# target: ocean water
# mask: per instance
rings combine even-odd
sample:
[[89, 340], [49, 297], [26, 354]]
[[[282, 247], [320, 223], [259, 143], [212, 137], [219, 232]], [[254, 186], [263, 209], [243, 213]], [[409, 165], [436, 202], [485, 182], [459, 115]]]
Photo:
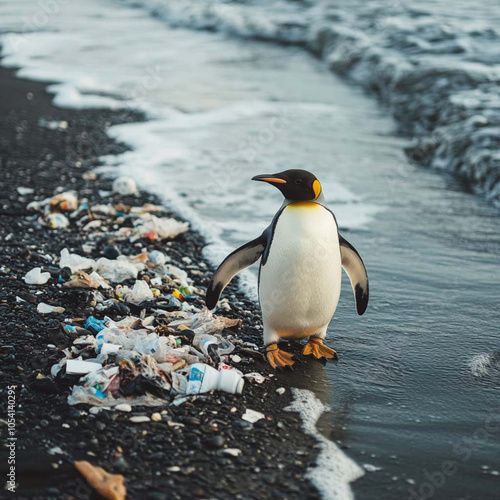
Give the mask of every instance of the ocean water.
[[[4, 66], [19, 68], [18, 76], [55, 83], [50, 87], [56, 106], [143, 109], [149, 120], [110, 128], [108, 133], [132, 148], [118, 157], [101, 158], [106, 171], [134, 176], [142, 188], [153, 190], [204, 234], [208, 241], [207, 256], [216, 264], [233, 248], [257, 236], [267, 226], [282, 200], [276, 189], [249, 180], [253, 175], [297, 167], [311, 170], [320, 178], [330, 208], [334, 211], [344, 236], [360, 250], [371, 277], [371, 300], [367, 314], [358, 319], [347, 279], [327, 340], [342, 356], [336, 364], [307, 363], [291, 375], [298, 389], [295, 407], [303, 413], [305, 431], [316, 435], [323, 452], [317, 468], [308, 472], [325, 498], [495, 498], [499, 469], [498, 342], [500, 241], [498, 208], [464, 191], [464, 184], [448, 174], [461, 154], [468, 187], [482, 191], [495, 201], [495, 100], [497, 11], [490, 2], [259, 2], [153, 1], [121, 2], [98, 0], [76, 3], [54, 0], [49, 6], [33, 0], [9, 1], [0, 4], [0, 41]], [[242, 286], [255, 298], [255, 271], [244, 272]], [[402, 129], [419, 139], [415, 145], [395, 133]], [[362, 92], [363, 87], [382, 97], [383, 107]], [[420, 166], [433, 164], [446, 172], [440, 176]], [[443, 463], [454, 461], [455, 471], [444, 476]], [[474, 181], [476, 166], [483, 173]]]

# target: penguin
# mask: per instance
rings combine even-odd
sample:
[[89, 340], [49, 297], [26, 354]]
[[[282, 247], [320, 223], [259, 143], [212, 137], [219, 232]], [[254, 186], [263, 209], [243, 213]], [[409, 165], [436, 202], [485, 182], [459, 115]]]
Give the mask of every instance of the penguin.
[[302, 354], [320, 360], [337, 359], [337, 352], [324, 344], [327, 328], [336, 310], [341, 290], [341, 273], [343, 268], [349, 277], [354, 294], [357, 313], [361, 316], [366, 311], [369, 297], [369, 284], [367, 271], [359, 253], [339, 232], [335, 216], [326, 206], [320, 181], [310, 172], [298, 168], [270, 175], [256, 175], [252, 180], [271, 184], [280, 190], [284, 197], [283, 203], [270, 224], [259, 237], [241, 246], [226, 257], [215, 272], [206, 292], [206, 304], [208, 309], [214, 309], [224, 289], [235, 275], [260, 259], [258, 291], [263, 323], [263, 338], [268, 360], [273, 369], [291, 367], [296, 361], [293, 355], [280, 349], [278, 345], [281, 339], [308, 339]]

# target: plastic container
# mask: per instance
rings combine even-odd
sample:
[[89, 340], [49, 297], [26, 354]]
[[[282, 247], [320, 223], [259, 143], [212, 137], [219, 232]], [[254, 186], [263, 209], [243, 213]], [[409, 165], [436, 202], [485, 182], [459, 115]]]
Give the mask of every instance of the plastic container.
[[193, 345], [207, 356], [216, 363], [220, 363], [220, 356], [231, 353], [236, 348], [232, 343], [220, 336], [216, 336], [207, 334], [201, 334], [197, 333], [193, 340]]
[[194, 363], [190, 368], [186, 390], [186, 394], [193, 395], [209, 392], [213, 390], [218, 390], [234, 394], [241, 394], [244, 386], [244, 380], [239, 371], [233, 370], [224, 370], [220, 372], [206, 364], [200, 363]]

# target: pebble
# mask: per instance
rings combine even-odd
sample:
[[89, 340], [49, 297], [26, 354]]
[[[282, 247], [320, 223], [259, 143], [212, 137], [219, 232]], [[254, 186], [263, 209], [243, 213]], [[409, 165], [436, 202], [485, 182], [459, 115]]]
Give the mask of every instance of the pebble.
[[115, 410], [123, 412], [131, 412], [132, 410], [132, 406], [126, 403], [123, 403], [116, 406], [115, 405]]
[[285, 393], [286, 389], [283, 387], [279, 387], [281, 388], [276, 389], [276, 393], [281, 396], [282, 395]]
[[239, 449], [235, 448], [229, 448], [222, 450], [222, 452], [230, 455], [236, 457], [240, 456], [242, 453], [243, 452]]
[[129, 420], [134, 423], [141, 423], [148, 422], [151, 420], [150, 417], [146, 416], [134, 416], [129, 419]]
[[153, 413], [151, 417], [152, 420], [158, 422], [162, 420], [162, 415], [160, 413], [156, 412], [157, 413]]
[[213, 449], [219, 449], [223, 447], [225, 443], [225, 440], [222, 436], [218, 435], [214, 436], [214, 437], [204, 440], [203, 444], [207, 447]]

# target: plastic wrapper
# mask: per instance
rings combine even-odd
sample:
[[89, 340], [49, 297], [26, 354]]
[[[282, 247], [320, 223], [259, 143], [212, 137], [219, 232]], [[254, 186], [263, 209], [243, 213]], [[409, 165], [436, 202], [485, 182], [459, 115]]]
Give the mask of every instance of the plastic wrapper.
[[135, 182], [131, 177], [121, 176], [114, 180], [112, 188], [113, 192], [117, 193], [121, 195], [131, 195], [137, 193], [137, 187]]
[[49, 272], [42, 272], [41, 268], [37, 267], [28, 272], [24, 277], [25, 283], [29, 285], [42, 285], [48, 282], [51, 276]]
[[59, 263], [60, 268], [70, 267], [72, 273], [75, 273], [80, 270], [85, 270], [92, 269], [96, 264], [94, 260], [89, 258], [83, 257], [77, 254], [71, 254], [67, 248], [66, 248], [61, 251], [60, 255], [61, 255]]
[[173, 238], [187, 231], [189, 227], [189, 224], [185, 222], [181, 222], [172, 218], [160, 218], [152, 214], [146, 213], [139, 219], [139, 223], [135, 226], [135, 231], [138, 236], [153, 240], [157, 239], [161, 240], [169, 238]]
[[146, 282], [142, 280], [137, 280], [134, 285], [131, 291], [125, 295], [125, 300], [138, 306], [141, 302], [154, 299], [154, 295]]
[[51, 229], [61, 229], [65, 228], [69, 226], [69, 220], [64, 214], [60, 213], [51, 213], [47, 215], [46, 220], [47, 223]]
[[140, 263], [136, 264], [132, 263], [124, 256], [120, 256], [114, 260], [110, 260], [104, 257], [98, 259], [95, 265], [95, 271], [103, 278], [113, 283], [120, 283], [128, 279], [134, 278], [135, 279], [140, 271], [144, 269], [144, 264]]

